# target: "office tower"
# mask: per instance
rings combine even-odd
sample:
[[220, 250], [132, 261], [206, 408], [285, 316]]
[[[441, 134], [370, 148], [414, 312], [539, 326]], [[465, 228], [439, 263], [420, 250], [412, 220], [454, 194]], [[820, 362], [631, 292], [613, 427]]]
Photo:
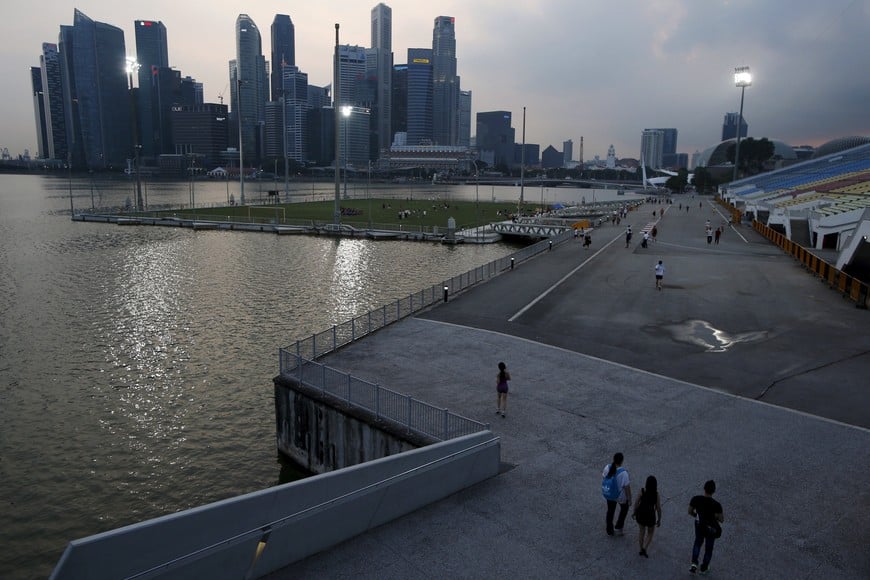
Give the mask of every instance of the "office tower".
[[237, 58], [230, 62], [230, 74], [231, 100], [234, 122], [241, 125], [241, 144], [246, 165], [258, 163], [263, 153], [261, 143], [265, 121], [265, 104], [267, 99], [266, 64], [262, 51], [261, 37], [257, 26], [247, 14], [239, 14], [236, 23], [236, 48]]
[[40, 59], [44, 105], [46, 120], [46, 151], [40, 150], [40, 155], [53, 159], [67, 160], [68, 151], [67, 142], [65, 109], [64, 105], [62, 67], [57, 45], [52, 43], [43, 43]]
[[472, 95], [472, 91], [464, 91], [460, 90], [459, 95], [458, 140], [457, 145], [465, 147], [469, 147], [471, 138], [471, 125]]
[[319, 109], [325, 107], [331, 107], [331, 86], [321, 87], [309, 84], [307, 88], [308, 102], [308, 107], [311, 109]]
[[511, 113], [507, 111], [478, 112], [476, 126], [477, 146], [482, 158], [485, 152], [491, 152], [486, 157], [492, 158], [492, 164], [496, 166], [508, 166], [512, 163], [515, 138], [515, 131], [511, 126]]
[[172, 131], [171, 138], [174, 144], [176, 153], [197, 155], [203, 158], [202, 163], [207, 165], [218, 163], [222, 154], [229, 145], [229, 122], [227, 106], [223, 104], [210, 103], [206, 104], [201, 103], [193, 105], [179, 105], [173, 107], [170, 114]]
[[307, 160], [319, 166], [331, 165], [335, 159], [334, 137], [335, 133], [335, 118], [334, 109], [330, 106], [309, 108], [306, 116], [307, 134]]
[[539, 165], [541, 162], [541, 156], [540, 145], [527, 143], [524, 145], [521, 143], [514, 143], [513, 163], [512, 164], [517, 167], [521, 166], [524, 162], [526, 167], [535, 166]]
[[45, 107], [45, 103], [42, 78], [42, 69], [39, 67], [31, 67], [31, 80], [34, 110], [37, 133], [37, 145], [38, 149], [36, 157], [45, 159], [49, 157], [47, 152], [48, 146], [48, 141], [47, 118]]
[[[655, 168], [671, 168], [676, 166], [677, 162], [676, 150], [678, 131], [674, 128], [652, 128], [645, 131], [661, 131], [662, 135], [661, 150], [662, 148], [661, 160]], [[650, 166], [649, 161], [646, 165]]]
[[392, 141], [392, 75], [393, 57], [391, 45], [392, 21], [392, 9], [380, 2], [371, 12], [371, 62], [367, 66], [369, 70], [367, 76], [375, 82], [375, 104], [373, 108], [376, 139], [374, 146], [377, 152], [389, 148]]
[[396, 134], [401, 133], [407, 137], [408, 101], [408, 64], [399, 64], [393, 66], [392, 77], [392, 97], [391, 102], [392, 106], [391, 123], [391, 128], [393, 136], [392, 143]]
[[161, 103], [159, 82], [160, 78], [160, 69], [169, 69], [166, 26], [160, 21], [135, 20], [136, 59], [140, 67], [138, 73], [137, 113], [139, 125], [139, 136], [142, 149], [142, 155], [146, 158], [153, 158], [163, 153], [172, 153], [168, 147], [171, 137], [169, 133], [169, 103]]
[[563, 167], [568, 167], [572, 160], [573, 156], [573, 141], [569, 139], [563, 142]]
[[407, 75], [407, 144], [411, 146], [425, 144], [432, 144], [433, 128], [433, 111], [432, 50], [421, 48], [408, 48]]
[[61, 26], [59, 46], [64, 84], [64, 106], [66, 111], [68, 142], [73, 150], [73, 164], [83, 164], [90, 169], [101, 169], [124, 166], [127, 159], [134, 157], [134, 146], [131, 138], [132, 124], [131, 101], [125, 72], [126, 54], [123, 31], [117, 27], [94, 21], [76, 8], [73, 26]]
[[295, 28], [289, 15], [277, 14], [274, 18], [271, 27], [271, 100], [276, 101], [280, 100], [282, 92], [282, 66], [295, 66]]
[[337, 101], [338, 106], [348, 105], [352, 106], [359, 103], [362, 82], [365, 78], [366, 68], [366, 51], [364, 47], [352, 45], [340, 45], [339, 50], [340, 90], [342, 95], [332, 95]]
[[655, 169], [661, 168], [662, 164], [664, 141], [664, 131], [660, 129], [644, 129], [642, 133], [641, 150], [641, 158], [645, 166]]
[[454, 17], [440, 16], [435, 19], [433, 34], [432, 53], [433, 94], [432, 101], [433, 135], [432, 137], [434, 144], [452, 146], [458, 143], [459, 78], [456, 74], [457, 70], [455, 30], [455, 21]]
[[738, 123], [740, 127], [740, 135], [741, 139], [745, 138], [748, 133], [748, 125], [744, 116], [741, 121], [739, 112], [725, 113], [722, 129], [722, 141], [730, 139], [736, 139], [738, 132]]
[[282, 110], [281, 99], [267, 103], [267, 110], [271, 110], [266, 123], [266, 157], [284, 158], [285, 136], [281, 131], [281, 127], [285, 126], [287, 157], [299, 163], [304, 163], [306, 156], [307, 139], [306, 122], [307, 111], [309, 107], [308, 94], [308, 75], [302, 72], [295, 66], [284, 66], [280, 78], [280, 91], [284, 96]]

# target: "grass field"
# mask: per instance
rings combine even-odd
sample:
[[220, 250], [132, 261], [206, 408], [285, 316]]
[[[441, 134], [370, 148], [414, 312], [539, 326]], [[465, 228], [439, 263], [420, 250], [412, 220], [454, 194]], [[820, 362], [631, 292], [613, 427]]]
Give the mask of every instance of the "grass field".
[[[446, 229], [448, 218], [455, 218], [457, 229], [465, 229], [506, 219], [517, 212], [517, 203], [501, 202], [448, 201], [415, 199], [407, 200], [390, 198], [386, 199], [349, 199], [340, 201], [341, 223], [364, 228], [371, 224], [402, 224], [427, 227], [436, 226]], [[248, 219], [252, 221], [275, 220], [281, 223], [297, 223], [301, 220], [329, 223], [333, 222], [334, 200], [325, 201], [249, 206], [229, 206], [214, 208], [200, 208], [181, 211], [175, 210], [158, 213], [182, 217], [211, 218], [238, 221]], [[536, 212], [539, 206], [526, 204], [523, 213]]]

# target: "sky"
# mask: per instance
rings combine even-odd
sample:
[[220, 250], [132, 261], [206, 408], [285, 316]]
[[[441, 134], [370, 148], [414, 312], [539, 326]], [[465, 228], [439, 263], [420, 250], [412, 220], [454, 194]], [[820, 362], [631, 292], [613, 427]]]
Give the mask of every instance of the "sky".
[[[777, 139], [792, 145], [819, 145], [833, 138], [870, 133], [870, 0], [623, 0], [619, 2], [568, 0], [396, 0], [384, 3], [392, 8], [394, 63], [407, 63], [407, 48], [431, 47], [434, 19], [439, 16], [455, 16], [457, 60], [462, 89], [473, 91], [472, 113], [504, 109], [512, 113], [517, 143], [522, 141], [523, 111], [526, 107], [526, 142], [562, 149], [562, 141], [573, 140], [575, 160], [584, 137], [583, 159], [604, 158], [611, 143], [618, 157], [638, 157], [643, 128], [678, 128], [677, 151], [690, 154], [719, 143], [724, 113], [739, 111], [741, 90], [733, 85], [734, 67], [750, 66], [754, 83], [745, 90], [744, 116], [751, 137]], [[135, 55], [134, 19], [161, 20], [167, 28], [170, 65], [204, 84], [205, 102], [217, 102], [221, 93], [229, 104], [228, 61], [235, 58], [235, 20], [242, 8], [260, 28], [265, 58], [270, 61], [270, 29], [275, 13], [289, 14], [296, 29], [296, 64], [315, 86], [331, 84], [336, 22], [340, 25], [340, 43], [370, 46], [370, 11], [378, 3], [355, 0], [258, 0], [242, 4], [225, 0], [151, 0], [144, 2], [43, 0], [33, 7], [22, 6], [0, 24], [0, 74], [4, 86], [0, 124], [0, 146], [14, 155], [38, 149], [29, 68], [38, 65], [42, 42], [57, 42], [60, 24], [72, 24], [74, 7], [93, 19], [124, 29], [128, 55]]]

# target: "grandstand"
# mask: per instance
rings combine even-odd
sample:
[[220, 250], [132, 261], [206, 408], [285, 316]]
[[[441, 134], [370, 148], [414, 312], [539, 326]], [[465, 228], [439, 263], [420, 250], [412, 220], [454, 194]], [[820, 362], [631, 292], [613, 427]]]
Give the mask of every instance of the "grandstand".
[[[870, 269], [870, 245], [867, 241], [870, 230], [870, 138], [854, 138], [850, 141], [838, 140], [839, 143], [859, 144], [846, 150], [839, 150], [776, 170], [735, 181], [720, 188], [720, 194], [749, 217], [757, 219], [804, 247], [821, 251], [828, 250], [837, 253], [837, 267], [845, 271], [862, 272], [865, 280]], [[826, 144], [820, 150], [832, 151]]]

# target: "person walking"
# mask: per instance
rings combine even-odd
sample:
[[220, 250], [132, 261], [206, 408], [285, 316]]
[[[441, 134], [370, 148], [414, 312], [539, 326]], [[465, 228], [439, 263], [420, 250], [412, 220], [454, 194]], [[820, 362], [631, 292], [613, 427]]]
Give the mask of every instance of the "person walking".
[[663, 279], [665, 268], [664, 268], [662, 260], [659, 260], [657, 264], [656, 264], [654, 268], [655, 272], [656, 284], [656, 289], [660, 291], [662, 290]]
[[591, 245], [591, 234], [587, 231], [584, 236], [584, 240], [583, 247], [588, 249]]
[[496, 414], [500, 414], [504, 419], [507, 405], [508, 382], [511, 378], [510, 374], [507, 370], [504, 362], [499, 362], [498, 367], [499, 371], [497, 375], [497, 409]]
[[647, 550], [653, 538], [655, 527], [660, 527], [662, 515], [659, 496], [657, 489], [657, 479], [651, 475], [646, 479], [645, 485], [641, 490], [638, 498], [633, 509], [632, 517], [639, 525], [639, 556], [648, 557]]
[[631, 240], [632, 234], [631, 226], [629, 225], [626, 230], [625, 236], [626, 240], [626, 244], [625, 247], [628, 248]]
[[715, 244], [717, 245], [719, 244], [722, 231], [722, 230], [721, 226], [715, 230], [714, 236], [715, 238]]
[[[614, 454], [612, 462], [604, 467], [602, 474], [602, 494], [607, 502], [606, 523], [606, 533], [611, 536], [615, 533], [622, 535], [625, 521], [631, 500], [630, 480], [628, 471], [622, 467], [624, 456], [619, 452]], [[619, 505], [619, 513], [615, 526], [613, 520], [617, 505]]]
[[643, 232], [642, 240], [642, 244], [641, 244], [643, 248], [647, 248], [648, 246], [648, 242], [650, 238], [649, 233], [646, 231]]
[[705, 574], [709, 571], [709, 567], [712, 556], [715, 540], [721, 536], [721, 523], [725, 523], [722, 505], [712, 497], [716, 490], [716, 484], [712, 479], [704, 483], [704, 495], [696, 495], [690, 501], [688, 512], [694, 519], [695, 538], [693, 548], [690, 572], [695, 573], [698, 569], [698, 560], [702, 544], [705, 546], [703, 559], [700, 566], [700, 573]]
[[656, 241], [657, 233], [657, 226], [653, 226], [651, 233], [652, 241], [654, 242]]
[[707, 227], [706, 225], [706, 236], [708, 245], [712, 243], [713, 236], [713, 232], [712, 227], [708, 225]]

